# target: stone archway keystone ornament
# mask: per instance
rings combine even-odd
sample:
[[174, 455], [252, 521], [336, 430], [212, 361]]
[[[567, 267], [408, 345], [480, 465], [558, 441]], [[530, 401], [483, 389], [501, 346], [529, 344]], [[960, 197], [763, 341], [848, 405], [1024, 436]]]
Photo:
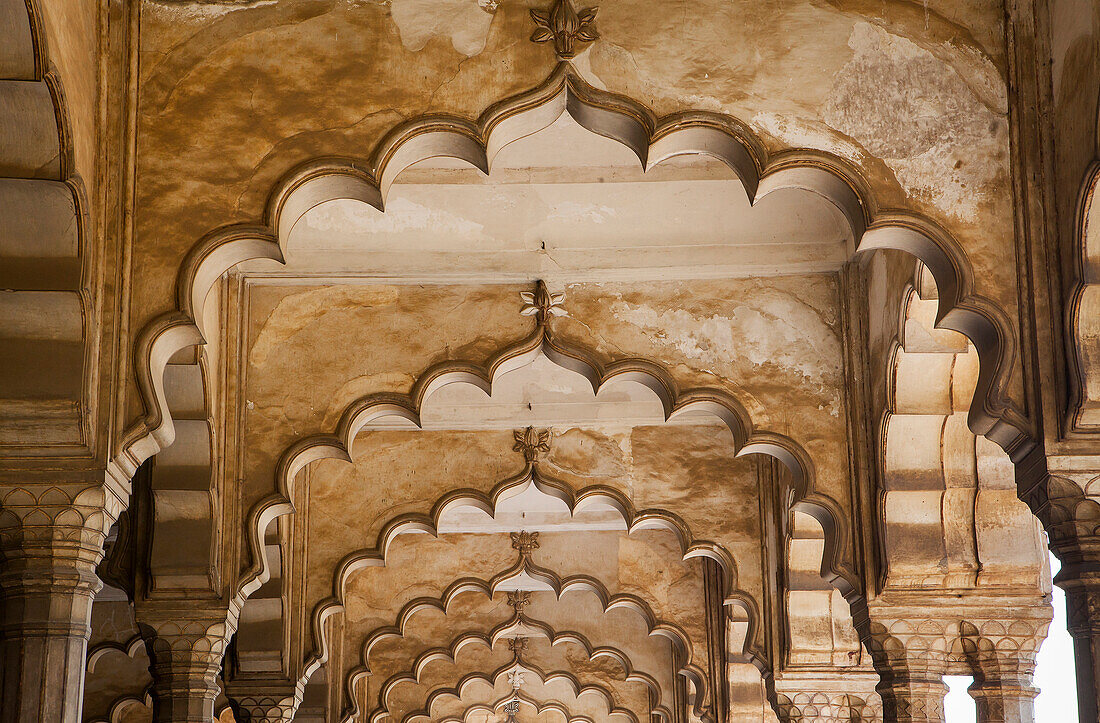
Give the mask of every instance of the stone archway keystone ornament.
[[575, 43], [580, 42], [585, 43], [597, 40], [600, 36], [593, 25], [598, 11], [597, 7], [586, 8], [579, 11], [575, 9], [571, 0], [556, 0], [549, 10], [531, 10], [530, 15], [537, 27], [530, 38], [533, 42], [541, 43], [553, 40], [557, 57], [565, 62], [575, 56]]

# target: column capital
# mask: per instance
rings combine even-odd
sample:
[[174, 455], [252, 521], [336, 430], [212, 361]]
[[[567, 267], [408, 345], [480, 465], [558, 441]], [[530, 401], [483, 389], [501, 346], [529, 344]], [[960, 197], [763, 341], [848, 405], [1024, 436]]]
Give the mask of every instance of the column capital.
[[26, 473], [26, 483], [12, 482], [7, 475], [0, 477], [0, 681], [0, 720], [37, 720], [49, 723], [78, 723], [81, 715], [85, 659], [93, 599], [102, 586], [95, 569], [102, 559], [107, 534], [123, 508], [123, 499], [92, 473]]
[[208, 723], [214, 718], [214, 704], [220, 692], [219, 677], [228, 641], [232, 634], [224, 609], [202, 609], [183, 601], [174, 601], [170, 604], [141, 604], [137, 610], [138, 626], [144, 638], [152, 663], [150, 667], [153, 679], [154, 719], [157, 723]]
[[291, 723], [301, 702], [297, 695], [296, 684], [286, 681], [243, 680], [238, 679], [226, 685], [226, 693], [248, 717], [242, 723]]
[[40, 481], [24, 484], [0, 483], [0, 553], [7, 562], [6, 569], [39, 558], [58, 557], [97, 565], [103, 554], [103, 544], [110, 529], [124, 508], [126, 501], [117, 495], [105, 483], [92, 480], [69, 480], [63, 478], [46, 483]]
[[875, 690], [880, 678], [869, 666], [864, 668], [789, 669], [776, 673], [773, 683], [776, 692], [777, 714], [781, 723], [850, 723], [854, 721], [881, 720], [881, 698]]
[[943, 723], [946, 688], [943, 679], [952, 640], [957, 630], [957, 623], [950, 619], [929, 616], [930, 607], [905, 604], [886, 604], [880, 599], [856, 615], [856, 624], [860, 627], [880, 678], [877, 688], [885, 718], [902, 723]]

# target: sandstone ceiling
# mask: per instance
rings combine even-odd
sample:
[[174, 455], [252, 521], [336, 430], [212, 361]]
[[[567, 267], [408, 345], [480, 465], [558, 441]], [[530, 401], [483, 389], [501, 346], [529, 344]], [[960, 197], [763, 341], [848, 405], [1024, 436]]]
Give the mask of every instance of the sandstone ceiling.
[[[1034, 453], [1045, 426], [1025, 378], [1035, 353], [1020, 251], [1004, 5], [990, 0], [785, 0], [781, 2], [603, 0], [598, 8], [538, 0], [135, 0], [123, 40], [104, 32], [99, 44], [132, 43], [129, 118], [95, 100], [96, 76], [84, 66], [95, 13], [46, 0], [27, 37], [0, 56], [25, 91], [35, 143], [0, 146], [0, 199], [11, 209], [46, 180], [45, 202], [0, 245], [13, 294], [0, 295], [0, 355], [42, 359], [7, 375], [0, 413], [30, 419], [0, 440], [20, 460], [33, 454], [29, 433], [69, 454], [85, 445], [104, 458], [118, 503], [100, 521], [107, 550], [86, 677], [85, 720], [148, 721], [162, 663], [181, 639], [219, 659], [220, 715], [370, 723], [788, 720], [810, 690], [881, 719], [880, 673], [903, 638], [935, 647], [946, 671], [967, 671], [980, 645], [1034, 650], [1049, 618], [1049, 577], [1040, 529], [1017, 493], [1014, 464]], [[959, 605], [931, 643], [905, 626], [922, 608]], [[132, 163], [121, 180], [96, 170], [96, 149], [119, 143]], [[125, 240], [116, 280], [109, 260], [81, 256], [107, 235]], [[1091, 425], [1093, 385], [1078, 389], [1076, 421]], [[1088, 64], [1073, 43], [1059, 50], [1059, 68]], [[102, 376], [118, 393], [100, 405], [89, 391]], [[1028, 633], [997, 630], [1007, 609]], [[1096, 336], [1091, 317], [1072, 318], [1084, 340]], [[569, 34], [559, 24], [563, 10], [580, 11]], [[0, 0], [0, 17], [23, 17]], [[92, 277], [112, 288], [89, 293]]]

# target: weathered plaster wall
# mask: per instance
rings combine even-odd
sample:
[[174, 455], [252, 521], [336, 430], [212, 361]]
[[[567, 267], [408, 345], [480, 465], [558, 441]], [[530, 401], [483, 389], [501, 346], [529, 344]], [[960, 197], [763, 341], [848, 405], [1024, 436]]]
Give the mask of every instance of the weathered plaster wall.
[[[134, 292], [135, 325], [170, 307], [176, 270], [185, 252], [206, 231], [231, 221], [256, 220], [275, 180], [300, 161], [322, 155], [364, 156], [395, 123], [431, 110], [473, 117], [494, 101], [536, 84], [552, 69], [551, 51], [525, 40], [531, 29], [524, 2], [463, 8], [455, 0], [426, 9], [412, 2], [382, 3], [339, 0], [290, 0], [246, 6], [146, 1], [142, 14], [142, 77], [136, 267], [142, 270]], [[576, 60], [577, 69], [595, 84], [640, 97], [661, 114], [699, 108], [725, 111], [755, 126], [773, 149], [810, 146], [837, 153], [863, 169], [884, 206], [916, 208], [942, 223], [960, 239], [975, 267], [977, 290], [1014, 315], [1015, 291], [1000, 10], [996, 3], [850, 3], [788, 2], [779, 7], [748, 2], [654, 6], [626, 0], [602, 2], [598, 23], [602, 38]]]
[[[606, 360], [637, 357], [663, 362], [683, 389], [704, 385], [728, 391], [744, 405], [758, 428], [790, 435], [808, 449], [818, 469], [819, 483], [841, 502], [846, 501], [846, 446], [843, 366], [835, 280], [823, 276], [713, 282], [571, 285], [564, 306], [569, 315], [553, 322], [562, 339], [588, 347]], [[482, 363], [503, 346], [520, 340], [534, 327], [529, 319], [518, 314], [520, 286], [460, 287], [399, 285], [313, 288], [256, 286], [250, 294], [251, 330], [247, 350], [245, 448], [248, 452], [246, 504], [271, 490], [275, 459], [294, 441], [315, 432], [332, 432], [342, 410], [359, 396], [377, 392], [408, 392], [417, 375], [436, 362], [457, 358]]]
[[565, 301], [570, 316], [561, 318], [557, 328], [564, 339], [593, 348], [611, 358], [638, 357], [661, 360], [683, 389], [705, 386], [728, 390], [746, 407], [757, 429], [788, 435], [804, 446], [816, 465], [817, 489], [845, 507], [849, 497], [843, 358], [836, 281], [828, 276], [790, 277], [755, 280], [683, 283], [570, 285]]

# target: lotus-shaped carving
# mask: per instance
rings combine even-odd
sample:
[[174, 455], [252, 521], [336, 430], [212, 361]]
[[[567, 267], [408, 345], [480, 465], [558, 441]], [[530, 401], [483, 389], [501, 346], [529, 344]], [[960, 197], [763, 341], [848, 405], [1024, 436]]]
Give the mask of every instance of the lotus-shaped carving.
[[564, 61], [575, 57], [575, 42], [592, 42], [600, 37], [594, 27], [594, 23], [598, 8], [594, 7], [577, 11], [570, 0], [557, 0], [548, 11], [531, 10], [530, 15], [537, 26], [530, 39], [534, 42], [541, 43], [553, 39], [557, 56]]

